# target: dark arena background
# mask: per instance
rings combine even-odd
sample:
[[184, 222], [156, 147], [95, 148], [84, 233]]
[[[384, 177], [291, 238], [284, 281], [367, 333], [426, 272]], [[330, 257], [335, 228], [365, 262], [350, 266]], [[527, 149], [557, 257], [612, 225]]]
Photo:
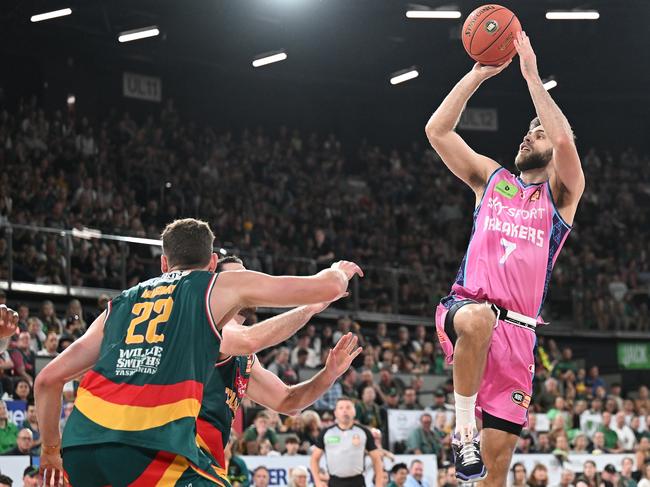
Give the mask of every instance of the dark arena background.
[[[314, 479], [309, 459], [321, 430], [332, 424], [336, 398], [345, 395], [354, 399], [357, 421], [373, 430], [377, 445], [385, 449], [386, 480], [402, 486], [395, 464], [423, 460], [425, 485], [456, 486], [451, 448], [454, 417], [452, 377], [436, 336], [434, 313], [439, 300], [448, 294], [470, 238], [475, 195], [443, 165], [424, 134], [425, 123], [454, 85], [473, 65], [460, 40], [462, 22], [481, 2], [462, 0], [234, 0], [4, 1], [0, 10], [0, 300], [20, 313], [20, 331], [0, 358], [0, 391], [8, 413], [0, 412], [0, 472], [13, 479], [13, 485], [41, 485], [35, 475], [40, 453], [39, 429], [33, 411], [33, 380], [52, 358], [76, 340], [121, 290], [160, 274], [160, 233], [168, 222], [189, 216], [207, 221], [215, 233], [216, 253], [241, 256], [247, 268], [275, 275], [311, 275], [342, 259], [359, 263], [366, 277], [350, 281], [350, 294], [311, 319], [290, 341], [257, 353], [259, 361], [288, 385], [307, 380], [324, 366], [329, 349], [350, 330], [364, 349], [347, 373], [301, 414], [289, 417], [266, 410], [245, 397], [235, 416], [228, 475], [233, 486], [326, 486], [327, 467]], [[517, 446], [508, 485], [570, 486], [583, 477], [588, 487], [650, 486], [650, 392], [650, 123], [650, 0], [505, 0], [501, 3], [515, 12], [535, 49], [540, 75], [574, 129], [587, 185], [572, 230], [556, 265], [541, 316], [551, 325], [538, 327], [530, 420]], [[515, 172], [514, 158], [535, 111], [516, 56], [509, 68], [483, 84], [469, 102], [456, 130], [472, 147]], [[64, 386], [61, 429], [71, 413], [79, 380]], [[246, 316], [248, 324], [260, 322], [284, 310], [260, 308]], [[551, 20], [547, 13], [597, 13], [597, 19]], [[70, 14], [40, 21], [31, 16], [68, 8]], [[118, 38], [145, 29], [153, 36], [124, 42]], [[268, 469], [268, 480], [252, 478], [259, 465]], [[437, 12], [460, 12], [448, 18], [422, 18]], [[367, 459], [366, 486], [374, 483], [373, 468]], [[272, 54], [279, 62], [253, 66]], [[396, 84], [395, 76], [407, 73], [413, 78]], [[19, 435], [33, 437], [22, 445]]]

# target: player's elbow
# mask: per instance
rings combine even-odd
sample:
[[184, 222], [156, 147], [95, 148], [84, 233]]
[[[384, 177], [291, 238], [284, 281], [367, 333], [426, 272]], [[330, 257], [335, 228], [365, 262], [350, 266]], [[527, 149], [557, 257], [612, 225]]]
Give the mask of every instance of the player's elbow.
[[447, 131], [439, 123], [432, 118], [429, 120], [425, 126], [425, 133], [429, 141], [433, 146]]
[[36, 376], [34, 384], [34, 392], [38, 395], [39, 391], [43, 391], [55, 387], [59, 386], [62, 388], [64, 383], [64, 379], [57, 374], [52, 368], [46, 367]]

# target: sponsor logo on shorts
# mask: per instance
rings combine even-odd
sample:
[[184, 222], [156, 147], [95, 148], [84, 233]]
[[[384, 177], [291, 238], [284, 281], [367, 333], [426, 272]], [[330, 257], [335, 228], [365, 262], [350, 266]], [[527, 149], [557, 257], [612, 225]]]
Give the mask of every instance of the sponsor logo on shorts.
[[520, 390], [517, 390], [512, 393], [511, 398], [514, 403], [526, 409], [528, 409], [531, 400], [531, 396]]
[[490, 19], [485, 24], [485, 29], [489, 34], [493, 34], [498, 31], [499, 27], [498, 23], [496, 20]]
[[439, 341], [441, 344], [447, 341], [447, 337], [445, 333], [438, 329], [436, 329], [437, 334]]

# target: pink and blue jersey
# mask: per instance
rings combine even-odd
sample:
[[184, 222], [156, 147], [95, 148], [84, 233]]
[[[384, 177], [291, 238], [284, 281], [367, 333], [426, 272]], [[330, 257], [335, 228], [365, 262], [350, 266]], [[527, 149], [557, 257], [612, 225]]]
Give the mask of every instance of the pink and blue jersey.
[[549, 182], [528, 185], [504, 168], [499, 168], [490, 176], [481, 201], [474, 213], [474, 222], [468, 247], [452, 289], [452, 296], [490, 302], [521, 314], [541, 320], [540, 314], [546, 295], [554, 264], [571, 228], [560, 216], [554, 203]]

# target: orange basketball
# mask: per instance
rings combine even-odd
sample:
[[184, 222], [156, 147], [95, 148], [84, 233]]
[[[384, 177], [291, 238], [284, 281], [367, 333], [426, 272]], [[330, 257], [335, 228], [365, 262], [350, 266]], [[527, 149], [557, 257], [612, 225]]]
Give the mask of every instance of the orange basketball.
[[464, 23], [461, 35], [464, 48], [473, 59], [484, 65], [499, 65], [511, 59], [516, 53], [514, 42], [516, 32], [521, 31], [521, 25], [518, 19], [512, 11], [500, 5], [488, 4], [475, 9], [467, 18]]

